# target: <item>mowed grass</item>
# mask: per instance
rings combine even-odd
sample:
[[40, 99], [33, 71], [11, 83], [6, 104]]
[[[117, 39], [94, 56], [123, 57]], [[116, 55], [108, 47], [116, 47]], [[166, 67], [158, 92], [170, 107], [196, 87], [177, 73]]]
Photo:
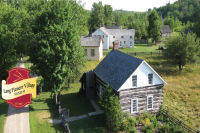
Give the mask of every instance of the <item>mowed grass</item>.
[[[56, 111], [55, 110], [53, 95], [51, 95], [51, 92], [46, 92], [48, 91], [44, 90], [42, 95], [38, 95], [34, 100], [32, 97], [32, 104], [29, 105], [29, 110], [30, 124], [30, 128], [31, 132], [36, 133], [57, 133], [64, 132], [64, 127], [60, 126], [59, 124], [55, 125], [48, 123], [47, 119], [58, 119], [58, 115]], [[71, 84], [70, 88], [63, 87], [63, 89], [61, 93], [62, 95], [61, 100], [62, 98], [61, 107], [69, 109], [70, 113], [70, 117], [72, 116], [76, 116], [89, 113], [90, 112], [94, 112], [95, 110], [89, 101], [87, 101], [84, 97], [79, 94], [80, 83], [73, 83], [75, 84]], [[40, 76], [37, 80], [37, 86], [40, 82], [41, 78]]]
[[106, 132], [105, 125], [104, 114], [100, 114], [102, 115], [97, 115], [88, 117], [80, 120], [74, 121], [68, 123], [69, 125], [70, 131], [73, 133], [101, 133]]
[[[8, 104], [6, 104], [6, 100], [2, 98], [1, 94], [0, 95], [0, 133], [3, 133], [4, 127], [4, 123], [5, 125], [8, 110]], [[1, 93], [1, 90], [0, 92]]]
[[[157, 52], [161, 51], [160, 52], [162, 51], [157, 48], [160, 46], [165, 46], [165, 44], [158, 45], [152, 44], [134, 44], [134, 48], [124, 48], [126, 49], [121, 48], [118, 50], [125, 53], [130, 52], [150, 52], [148, 53], [153, 52], [159, 53]], [[109, 52], [113, 49], [108, 49], [110, 50], [103, 50], [103, 52]]]

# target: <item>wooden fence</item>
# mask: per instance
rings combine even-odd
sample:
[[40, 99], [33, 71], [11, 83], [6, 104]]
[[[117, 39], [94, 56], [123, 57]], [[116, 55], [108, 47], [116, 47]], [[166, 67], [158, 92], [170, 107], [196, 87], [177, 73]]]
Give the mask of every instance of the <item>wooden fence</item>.
[[200, 133], [197, 129], [197, 131], [188, 126], [179, 119], [175, 117], [171, 114], [170, 115], [169, 110], [167, 110], [163, 109], [163, 115], [167, 118], [169, 118], [170, 122], [177, 125], [181, 126], [183, 130], [187, 133]]
[[148, 42], [148, 40], [142, 39], [136, 39], [134, 43], [137, 44], [147, 44]]
[[[169, 53], [164, 51], [160, 52], [161, 51], [157, 52], [154, 52], [150, 51], [152, 52], [128, 52], [126, 53], [133, 56], [142, 55], [160, 55], [167, 54]], [[110, 52], [103, 52], [103, 55], [106, 55]]]

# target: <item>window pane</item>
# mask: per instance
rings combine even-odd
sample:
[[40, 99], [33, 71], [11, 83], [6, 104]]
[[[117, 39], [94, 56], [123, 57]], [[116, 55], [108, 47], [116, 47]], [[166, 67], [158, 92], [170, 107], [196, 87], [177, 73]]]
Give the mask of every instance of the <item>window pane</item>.
[[136, 87], [137, 85], [137, 76], [132, 76], [132, 83], [133, 87]]

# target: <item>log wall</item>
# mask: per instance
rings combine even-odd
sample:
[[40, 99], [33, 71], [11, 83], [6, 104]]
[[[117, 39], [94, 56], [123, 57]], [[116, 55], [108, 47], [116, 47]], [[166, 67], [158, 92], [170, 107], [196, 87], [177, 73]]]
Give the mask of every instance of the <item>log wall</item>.
[[149, 111], [153, 113], [156, 113], [159, 109], [160, 107], [163, 103], [163, 85], [161, 84], [162, 85], [158, 85], [143, 87], [131, 89], [121, 90], [119, 93], [119, 102], [120, 102], [123, 113], [126, 113], [126, 111], [130, 113], [131, 113], [131, 99], [138, 99], [138, 112], [136, 113], [130, 114], [133, 116], [138, 115], [136, 114], [142, 113], [146, 111], [147, 111], [147, 101], [147, 96], [153, 96], [153, 108], [152, 110], [148, 110]]

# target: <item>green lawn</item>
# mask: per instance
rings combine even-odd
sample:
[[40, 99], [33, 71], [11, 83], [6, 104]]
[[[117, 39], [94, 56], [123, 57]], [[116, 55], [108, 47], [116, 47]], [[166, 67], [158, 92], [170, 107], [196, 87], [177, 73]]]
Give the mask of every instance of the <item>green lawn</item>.
[[[126, 49], [121, 48], [118, 50], [125, 53], [130, 52], [150, 52], [148, 53], [153, 52], [157, 52], [157, 54], [160, 50], [160, 52], [162, 51], [157, 48], [159, 47], [161, 45], [148, 44], [134, 44], [134, 48], [124, 48]], [[103, 50], [104, 53], [110, 52], [112, 49], [108, 49], [110, 50]], [[162, 45], [161, 46], [165, 46], [165, 44], [160, 44]]]
[[[6, 104], [6, 100], [4, 98], [3, 100], [1, 95], [0, 93], [0, 133], [3, 133], [4, 125], [6, 121], [6, 118], [8, 110], [8, 104]], [[1, 90], [0, 92], [1, 93]]]
[[[34, 100], [32, 97], [32, 105], [31, 103], [29, 107], [30, 111], [30, 129], [32, 133], [52, 133], [63, 132], [64, 130], [64, 128], [58, 124], [56, 125], [51, 124], [47, 122], [47, 119], [57, 119], [57, 115], [58, 115], [55, 111], [54, 101], [53, 96], [51, 99], [51, 93], [49, 92], [43, 92], [43, 94], [41, 95], [37, 95], [37, 96]], [[61, 100], [62, 98], [61, 106], [62, 108], [66, 108], [69, 109], [70, 116], [76, 116], [86, 114], [90, 112], [94, 112], [95, 110], [89, 101], [86, 100], [85, 97], [81, 96], [78, 92], [80, 87], [80, 83], [73, 83], [75, 84], [71, 84], [71, 86], [69, 89], [65, 87], [63, 87], [63, 89], [61, 93], [62, 95]], [[42, 79], [39, 76], [38, 80]]]
[[101, 133], [106, 132], [105, 125], [104, 114], [100, 114], [102, 115], [91, 116], [80, 120], [69, 122], [69, 127], [71, 132], [74, 133]]

